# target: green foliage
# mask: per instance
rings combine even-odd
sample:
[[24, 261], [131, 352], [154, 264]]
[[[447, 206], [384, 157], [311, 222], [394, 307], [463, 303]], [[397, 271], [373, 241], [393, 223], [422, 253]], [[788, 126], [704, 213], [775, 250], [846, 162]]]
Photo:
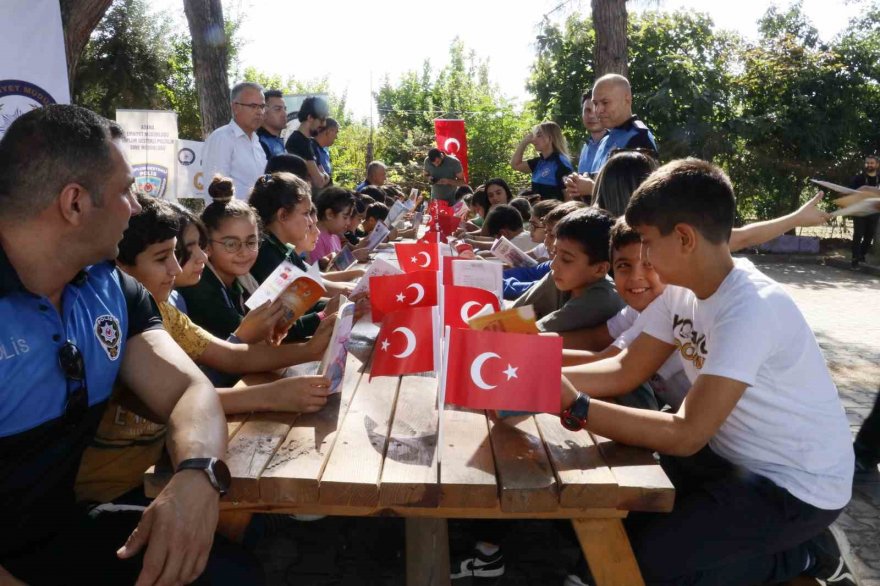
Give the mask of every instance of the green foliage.
[[530, 111], [518, 111], [511, 102], [502, 96], [497, 86], [490, 81], [488, 63], [467, 50], [457, 38], [450, 47], [449, 63], [435, 74], [427, 61], [421, 70], [404, 73], [395, 83], [386, 77], [375, 96], [380, 117], [379, 137], [375, 157], [390, 165], [389, 174], [391, 180], [407, 186], [427, 187], [422, 176], [422, 164], [428, 150], [434, 146], [433, 120], [437, 118], [464, 119], [469, 145], [469, 183], [477, 185], [493, 177], [502, 177], [515, 187], [527, 186], [530, 177], [513, 170], [508, 163], [518, 140], [536, 122]]

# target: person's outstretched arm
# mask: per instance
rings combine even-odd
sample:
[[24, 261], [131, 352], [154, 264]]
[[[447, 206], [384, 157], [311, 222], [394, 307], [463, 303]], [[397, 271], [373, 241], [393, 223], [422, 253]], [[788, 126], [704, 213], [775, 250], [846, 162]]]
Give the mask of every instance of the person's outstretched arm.
[[766, 221], [752, 223], [745, 226], [733, 229], [728, 246], [732, 252], [764, 243], [785, 233], [797, 227], [803, 227], [820, 225], [825, 223], [831, 218], [830, 214], [819, 209], [818, 205], [824, 195], [823, 191], [819, 193], [793, 213]]

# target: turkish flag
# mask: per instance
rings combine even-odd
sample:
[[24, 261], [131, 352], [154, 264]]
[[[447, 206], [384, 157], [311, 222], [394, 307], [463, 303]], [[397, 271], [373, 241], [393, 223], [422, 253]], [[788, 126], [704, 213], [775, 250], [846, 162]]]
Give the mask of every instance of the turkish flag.
[[373, 323], [381, 322], [385, 315], [397, 311], [414, 307], [430, 307], [438, 305], [437, 276], [436, 271], [419, 271], [400, 275], [393, 275], [370, 277], [369, 286]]
[[514, 411], [559, 413], [563, 338], [501, 332], [452, 329], [449, 338], [448, 362], [446, 366], [446, 402], [474, 409], [490, 409]]
[[433, 271], [440, 271], [440, 260], [439, 245], [436, 243], [427, 243], [417, 242], [415, 243], [396, 243], [395, 246], [397, 259], [401, 269], [406, 273], [424, 270]]
[[425, 233], [422, 238], [417, 241], [417, 242], [425, 244], [436, 244], [441, 242], [441, 236], [439, 231], [434, 230], [429, 225], [429, 229]]
[[447, 154], [455, 157], [461, 162], [463, 170], [465, 181], [468, 182], [468, 167], [467, 140], [464, 120], [434, 119], [435, 131], [435, 136], [438, 148]]
[[434, 370], [434, 349], [435, 337], [433, 315], [434, 309], [430, 307], [417, 307], [390, 313], [384, 317], [376, 342], [370, 374], [370, 379], [374, 376], [400, 375], [424, 372]]
[[489, 291], [474, 287], [456, 286], [446, 285], [444, 289], [444, 325], [454, 328], [469, 328], [467, 320], [486, 305], [490, 305], [495, 312], [500, 311], [500, 307], [497, 296]]
[[442, 214], [437, 217], [436, 223], [439, 231], [442, 237], [452, 236], [461, 224], [462, 218], [454, 216]]

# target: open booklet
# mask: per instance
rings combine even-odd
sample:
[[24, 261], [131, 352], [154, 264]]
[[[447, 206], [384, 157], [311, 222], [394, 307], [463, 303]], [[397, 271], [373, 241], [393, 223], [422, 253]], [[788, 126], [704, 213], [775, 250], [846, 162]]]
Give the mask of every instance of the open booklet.
[[500, 331], [514, 333], [539, 334], [536, 322], [536, 318], [533, 307], [530, 305], [494, 312], [490, 305], [486, 305], [472, 317], [468, 320], [468, 324], [471, 329], [480, 330]]
[[371, 277], [394, 275], [404, 274], [401, 269], [381, 258], [377, 257], [370, 265], [363, 276], [359, 280], [352, 291], [350, 296], [354, 297], [362, 292], [369, 290], [369, 281]]
[[497, 258], [514, 267], [529, 267], [536, 266], [537, 262], [520, 249], [504, 236], [501, 236], [493, 242], [490, 252]]
[[291, 323], [305, 314], [311, 307], [315, 305], [326, 292], [316, 263], [308, 267], [308, 272], [303, 271], [285, 259], [249, 298], [245, 304], [251, 310], [255, 309], [267, 301], [272, 302], [280, 298], [286, 310], [282, 321], [286, 324]]
[[341, 392], [343, 381], [348, 347], [354, 320], [355, 304], [341, 295], [339, 308], [331, 337], [322, 359], [318, 372], [330, 380], [329, 393], [336, 393]]
[[496, 261], [478, 259], [476, 260], [457, 260], [451, 263], [452, 284], [458, 286], [465, 286], [478, 288], [490, 291], [498, 297], [499, 303], [503, 303], [503, 269], [502, 264]]
[[357, 262], [355, 258], [350, 244], [346, 244], [334, 257], [330, 264], [330, 268], [340, 271], [345, 271]]
[[857, 190], [837, 184], [827, 181], [815, 179], [811, 179], [810, 181], [815, 184], [831, 191], [846, 194], [852, 194], [857, 192]]
[[854, 217], [871, 215], [880, 213], [880, 198], [874, 197], [872, 198], [864, 198], [857, 200], [843, 208], [832, 212], [832, 216], [850, 216]]
[[387, 225], [381, 222], [377, 222], [374, 228], [366, 237], [366, 241], [365, 248], [370, 251], [373, 251], [389, 234], [391, 230]]
[[385, 222], [389, 227], [394, 227], [398, 220], [402, 220], [402, 216], [415, 208], [415, 201], [408, 199], [403, 201], [397, 200], [393, 205], [389, 212]]

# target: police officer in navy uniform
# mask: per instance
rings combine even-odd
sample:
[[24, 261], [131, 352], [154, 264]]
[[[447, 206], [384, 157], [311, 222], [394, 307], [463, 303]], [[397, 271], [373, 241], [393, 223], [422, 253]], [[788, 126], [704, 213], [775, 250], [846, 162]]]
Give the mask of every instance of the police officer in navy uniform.
[[[26, 113], [11, 124], [0, 142], [0, 318], [3, 324], [0, 355], [0, 474], [0, 583], [56, 584], [141, 583], [188, 583], [200, 577], [214, 541], [219, 495], [228, 488], [228, 471], [220, 459], [225, 455], [227, 434], [223, 410], [214, 388], [165, 331], [155, 303], [138, 282], [118, 271], [111, 262], [131, 214], [140, 210], [131, 192], [133, 177], [107, 120], [79, 106], [52, 105]], [[81, 455], [95, 432], [117, 376], [133, 391], [132, 402], [157, 421], [168, 421], [167, 448], [177, 472], [156, 500], [140, 515], [87, 514], [75, 505], [73, 487]]]
[[599, 78], [594, 84], [592, 97], [596, 114], [601, 124], [608, 130], [608, 134], [602, 139], [592, 163], [590, 173], [594, 175], [598, 173], [611, 154], [618, 149], [645, 149], [653, 152], [655, 158], [659, 152], [653, 135], [647, 125], [632, 112], [632, 94], [629, 81], [623, 76], [615, 74], [608, 74]]

